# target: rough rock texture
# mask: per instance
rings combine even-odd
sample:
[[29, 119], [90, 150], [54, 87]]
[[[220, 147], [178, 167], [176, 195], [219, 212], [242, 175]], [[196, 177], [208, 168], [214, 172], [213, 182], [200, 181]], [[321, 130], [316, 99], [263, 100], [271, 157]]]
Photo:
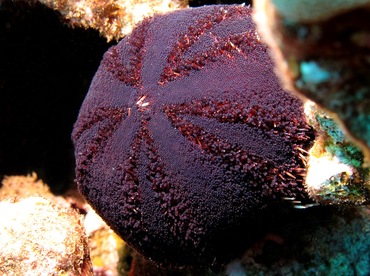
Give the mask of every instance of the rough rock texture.
[[370, 15], [370, 0], [338, 1], [289, 1], [288, 5], [286, 0], [261, 0], [255, 2], [256, 12], [255, 18], [258, 23], [262, 36], [271, 47], [281, 77], [290, 90], [313, 101], [323, 108], [335, 114], [336, 118], [356, 142], [362, 147], [368, 162], [370, 161], [370, 81], [369, 77], [370, 71], [369, 61], [370, 53], [370, 23], [368, 19]]
[[215, 6], [186, 10], [146, 20], [116, 46], [106, 53], [83, 104], [72, 135], [75, 147], [77, 181], [81, 192], [110, 226], [132, 246], [145, 256], [158, 261], [186, 264], [202, 261], [212, 261], [217, 240], [248, 220], [257, 210], [282, 197], [306, 198], [304, 190], [305, 153], [314, 135], [304, 118], [301, 102], [283, 90], [273, 72], [273, 65], [251, 19], [251, 9], [243, 6]]
[[86, 28], [92, 28], [97, 30], [108, 40], [119, 39], [130, 33], [133, 27], [139, 22], [145, 18], [160, 13], [164, 13], [187, 7], [187, 0], [101, 0], [85, 0], [81, 1], [67, 0], [37, 0], [49, 7], [58, 10], [66, 21], [73, 26], [82, 26]]
[[49, 188], [42, 180], [38, 178], [37, 174], [33, 171], [32, 175], [22, 176], [5, 176], [1, 183], [0, 190], [0, 200], [6, 199], [10, 199], [16, 197], [26, 197], [35, 196], [50, 197], [54, 197]]
[[62, 207], [42, 197], [29, 197], [24, 199], [9, 201], [0, 201], [0, 245], [1, 249], [0, 258], [0, 271], [1, 275], [92, 275], [91, 265], [85, 232], [80, 215], [73, 210]]

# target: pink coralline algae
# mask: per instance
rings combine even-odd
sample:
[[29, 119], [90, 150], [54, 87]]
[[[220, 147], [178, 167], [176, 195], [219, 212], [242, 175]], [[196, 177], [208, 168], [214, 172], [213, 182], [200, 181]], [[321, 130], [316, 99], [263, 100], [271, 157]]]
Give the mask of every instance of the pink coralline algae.
[[307, 198], [304, 190], [305, 154], [315, 136], [304, 118], [302, 103], [281, 88], [265, 45], [261, 42], [251, 19], [251, 8], [242, 6], [210, 6], [180, 11], [146, 20], [116, 46], [109, 49], [102, 61], [83, 104], [72, 135], [75, 146], [77, 183], [80, 191], [113, 229], [128, 243], [143, 255], [156, 261], [183, 264], [195, 263], [211, 256], [213, 246], [226, 230], [235, 229], [254, 212], [283, 197]]

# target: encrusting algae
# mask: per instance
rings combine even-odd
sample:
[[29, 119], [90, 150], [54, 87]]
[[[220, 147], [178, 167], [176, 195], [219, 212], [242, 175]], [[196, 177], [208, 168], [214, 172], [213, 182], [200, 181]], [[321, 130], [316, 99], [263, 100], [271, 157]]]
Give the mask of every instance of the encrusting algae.
[[317, 135], [314, 145], [309, 152], [309, 160], [307, 166], [306, 188], [311, 197], [322, 204], [356, 204], [354, 205], [366, 204], [369, 202], [370, 188], [370, 170], [369, 165], [365, 160], [364, 155], [361, 149], [353, 143], [340, 126], [331, 116], [319, 109], [316, 105], [308, 100], [305, 105], [305, 110], [310, 124], [315, 128]]

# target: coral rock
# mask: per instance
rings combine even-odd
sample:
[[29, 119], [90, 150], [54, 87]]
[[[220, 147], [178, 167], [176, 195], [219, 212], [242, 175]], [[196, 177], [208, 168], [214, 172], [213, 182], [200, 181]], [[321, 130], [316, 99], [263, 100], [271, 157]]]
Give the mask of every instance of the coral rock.
[[41, 197], [30, 197], [15, 201], [0, 201], [0, 275], [92, 275], [91, 265], [85, 232], [80, 215], [71, 209], [67, 209]]
[[121, 38], [129, 33], [135, 25], [146, 17], [160, 13], [164, 13], [187, 7], [187, 0], [132, 0], [84, 0], [80, 1], [70, 0], [38, 0], [42, 3], [54, 9], [58, 10], [68, 23], [74, 26], [82, 26], [86, 28], [90, 28], [97, 29], [108, 40], [117, 39]]
[[167, 260], [173, 263], [186, 264], [207, 260], [212, 261], [213, 247], [219, 237], [225, 235], [225, 230], [236, 228], [252, 214], [270, 203], [271, 199], [285, 197], [305, 198], [304, 183], [305, 153], [315, 135], [304, 118], [302, 102], [282, 89], [273, 71], [273, 65], [267, 53], [267, 48], [260, 40], [251, 17], [251, 8], [243, 6], [214, 6], [180, 11], [146, 20], [116, 46], [108, 49], [82, 106], [72, 135], [75, 146], [76, 172], [79, 189], [100, 215], [125, 241], [145, 256], [160, 262]]
[[21, 197], [40, 196], [53, 198], [55, 196], [51, 192], [49, 188], [42, 180], [38, 178], [37, 174], [34, 171], [31, 175], [23, 176], [5, 176], [2, 181], [2, 185], [0, 189], [0, 200], [12, 198], [17, 197]]

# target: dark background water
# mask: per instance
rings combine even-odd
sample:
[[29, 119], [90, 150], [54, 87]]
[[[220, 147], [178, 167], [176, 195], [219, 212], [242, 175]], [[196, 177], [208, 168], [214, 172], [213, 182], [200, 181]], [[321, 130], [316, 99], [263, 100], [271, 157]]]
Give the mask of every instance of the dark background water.
[[38, 3], [30, 5], [21, 2], [3, 1], [0, 10], [0, 175], [25, 174], [34, 171], [52, 187], [55, 192], [62, 192], [73, 180], [73, 149], [70, 139], [70, 133], [80, 105], [88, 88], [91, 79], [98, 65], [102, 55], [109, 45], [97, 32], [70, 28], [59, 20], [58, 13], [47, 8]]

